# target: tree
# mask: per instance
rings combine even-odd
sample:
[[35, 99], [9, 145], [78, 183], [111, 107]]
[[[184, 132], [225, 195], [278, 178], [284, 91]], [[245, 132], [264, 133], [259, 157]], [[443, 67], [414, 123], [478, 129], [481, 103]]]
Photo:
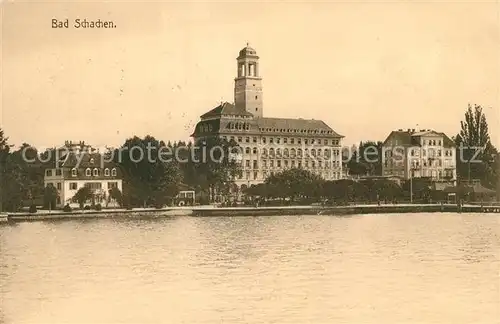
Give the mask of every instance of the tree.
[[12, 145], [8, 145], [8, 139], [4, 134], [3, 130], [0, 128], [0, 211], [16, 211], [23, 206], [23, 200], [26, 196], [27, 188], [26, 162], [22, 159], [21, 155], [16, 152], [11, 152]]
[[0, 127], [0, 212], [4, 211], [3, 210], [4, 192], [6, 191], [2, 189], [5, 187], [5, 180], [4, 178], [6, 161], [9, 153], [10, 148], [8, 144], [7, 140], [9, 139], [4, 136], [4, 132]]
[[107, 204], [105, 205], [108, 205], [111, 200], [112, 199], [116, 201], [122, 208], [123, 206], [122, 192], [116, 187], [114, 187], [109, 190]]
[[321, 195], [321, 191], [323, 180], [321, 177], [307, 170], [296, 168], [291, 168], [272, 175], [266, 179], [264, 183], [266, 184], [268, 193], [276, 197], [283, 198], [289, 198], [293, 201], [297, 198], [319, 198]]
[[45, 187], [44, 192], [44, 208], [49, 210], [55, 208], [58, 195], [57, 189], [51, 184], [50, 183]]
[[[225, 140], [218, 137], [208, 137], [197, 141], [192, 149], [191, 160], [190, 160], [192, 173], [190, 176], [191, 180], [195, 180], [199, 188], [210, 193], [210, 200], [213, 201], [216, 193], [220, 193], [227, 192], [234, 182], [234, 180], [242, 175], [241, 162], [239, 159], [241, 157], [240, 148], [234, 140], [230, 141]], [[186, 183], [193, 186], [193, 183]]]
[[368, 194], [368, 190], [364, 184], [360, 182], [355, 181], [346, 179], [340, 179], [342, 180], [327, 181], [324, 183], [323, 190], [323, 195], [327, 198], [337, 202], [362, 201], [367, 199]]
[[120, 168], [123, 174], [124, 186], [124, 199], [128, 205], [141, 205], [145, 208], [148, 204], [157, 206], [165, 203], [166, 199], [177, 194], [179, 185], [181, 181], [181, 175], [178, 163], [173, 160], [172, 151], [164, 142], [157, 140], [153, 137], [149, 135], [142, 139], [136, 136], [127, 140], [121, 148], [114, 153], [114, 161]]
[[80, 209], [83, 209], [84, 207], [85, 202], [86, 202], [91, 199], [93, 195], [91, 190], [89, 187], [85, 186], [78, 190], [72, 198], [73, 203], [74, 202], [77, 202], [79, 205]]
[[381, 175], [382, 171], [382, 142], [366, 141], [368, 142], [360, 142], [359, 146], [353, 151], [347, 163], [347, 165], [350, 174], [363, 176], [368, 175]]
[[495, 166], [495, 162], [498, 152], [491, 142], [488, 129], [488, 124], [484, 113], [481, 106], [477, 105], [473, 107], [469, 104], [463, 121], [461, 121], [461, 130], [454, 140], [457, 147], [456, 157], [457, 161], [457, 175], [460, 180], [480, 179], [484, 185], [491, 188], [496, 186], [498, 177], [498, 171]]

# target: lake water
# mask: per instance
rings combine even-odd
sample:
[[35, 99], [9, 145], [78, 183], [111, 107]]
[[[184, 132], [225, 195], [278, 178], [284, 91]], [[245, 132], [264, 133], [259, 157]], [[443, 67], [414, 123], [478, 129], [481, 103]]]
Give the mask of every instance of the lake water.
[[153, 220], [94, 220], [22, 223], [0, 226], [0, 322], [9, 323], [300, 323], [500, 323], [500, 217], [492, 214], [436, 214], [370, 215], [346, 217], [319, 216], [223, 217], [202, 218], [182, 217]]

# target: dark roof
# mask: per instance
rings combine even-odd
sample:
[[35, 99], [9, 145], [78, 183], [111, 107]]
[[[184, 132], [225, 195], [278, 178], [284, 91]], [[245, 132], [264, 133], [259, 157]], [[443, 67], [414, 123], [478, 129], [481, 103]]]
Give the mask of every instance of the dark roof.
[[211, 135], [215, 134], [219, 132], [221, 127], [221, 119], [210, 119], [208, 120], [203, 120], [197, 123], [196, 127], [192, 135], [191, 133], [191, 137], [197, 137]]
[[230, 103], [226, 102], [224, 102], [199, 117], [203, 119], [211, 117], [215, 117], [225, 115], [247, 116], [253, 116], [253, 115], [241, 107], [237, 107], [234, 105]]
[[443, 146], [449, 148], [454, 147], [456, 146], [452, 139], [451, 139], [445, 134], [441, 132], [442, 133], [438, 133], [443, 136]]
[[[69, 167], [71, 168], [76, 166], [79, 160], [80, 162], [79, 167], [95, 167], [99, 168], [101, 165], [101, 161], [104, 157], [104, 154], [100, 153], [81, 153], [71, 152], [64, 155], [58, 160], [62, 163], [61, 167]], [[116, 166], [113, 162], [108, 162], [104, 160], [102, 165], [108, 167]]]
[[239, 53], [239, 57], [246, 57], [250, 56], [253, 57], [257, 57], [257, 53], [256, 53], [255, 49], [254, 49], [247, 44], [247, 46], [245, 48], [241, 49]]
[[337, 133], [330, 127], [326, 123], [321, 120], [310, 119], [306, 119], [276, 118], [257, 118], [256, 120], [260, 131], [264, 133], [269, 132], [294, 133], [304, 133], [305, 135], [320, 134], [328, 134], [332, 136], [343, 137]]
[[383, 143], [385, 145], [388, 141], [393, 139], [398, 141], [402, 144], [398, 144], [405, 146], [416, 145], [418, 146], [419, 144], [415, 137], [411, 137], [411, 132], [405, 131], [392, 131]]
[[390, 139], [394, 139], [399, 141], [403, 146], [420, 146], [420, 137], [430, 133], [434, 133], [443, 137], [443, 147], [451, 148], [455, 146], [454, 142], [443, 132], [437, 132], [429, 130], [430, 131], [422, 131], [418, 132], [406, 131], [399, 130], [397, 131], [392, 131], [383, 143], [385, 145]]
[[[309, 119], [275, 118], [256, 117], [242, 121], [234, 121], [236, 123], [240, 122], [248, 125], [247, 131], [265, 133], [300, 134], [306, 136], [328, 135], [332, 137], [345, 137], [336, 132], [321, 120]], [[228, 102], [224, 102], [201, 116], [202, 121], [198, 123], [192, 136], [199, 136], [203, 133], [207, 134], [212, 133], [217, 133], [219, 130], [228, 128], [233, 121], [227, 119], [222, 123], [218, 117], [232, 115], [232, 116], [255, 117], [249, 112], [242, 107], [236, 106]], [[215, 122], [206, 121], [209, 118]], [[209, 127], [210, 130], [206, 129], [205, 125]]]

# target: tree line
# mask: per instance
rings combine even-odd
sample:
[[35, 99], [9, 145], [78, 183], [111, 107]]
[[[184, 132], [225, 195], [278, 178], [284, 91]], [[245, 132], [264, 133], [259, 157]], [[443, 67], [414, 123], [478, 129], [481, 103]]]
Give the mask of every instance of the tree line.
[[[110, 195], [124, 207], [159, 206], [172, 204], [174, 198], [180, 190], [191, 189], [196, 191], [200, 203], [204, 204], [214, 200], [215, 194], [229, 194], [234, 181], [242, 172], [240, 164], [232, 158], [230, 152], [239, 145], [235, 141], [228, 142], [217, 137], [206, 138], [195, 144], [181, 141], [166, 143], [151, 136], [140, 138], [135, 136], [128, 139], [117, 149], [113, 151], [113, 160], [123, 173], [123, 192], [113, 191]], [[25, 204], [43, 204], [46, 208], [54, 203], [57, 193], [56, 189], [44, 187], [44, 170], [55, 166], [53, 148], [42, 152], [24, 142], [17, 150], [8, 142], [8, 138], [0, 127], [0, 211], [17, 211]], [[389, 182], [364, 183], [362, 188], [358, 182], [343, 180], [332, 182], [323, 182], [319, 177], [304, 170], [291, 169], [271, 176], [261, 185], [248, 188], [246, 193], [250, 196], [260, 196], [295, 199], [309, 199], [313, 197], [329, 197], [338, 200], [356, 199], [360, 197], [371, 200], [377, 195], [386, 199], [396, 199], [405, 195], [405, 190], [396, 188]], [[452, 138], [457, 146], [457, 176], [460, 183], [472, 179], [479, 179], [484, 186], [500, 191], [499, 176], [499, 156], [498, 151], [491, 142], [486, 117], [481, 106], [468, 106], [458, 134]], [[382, 157], [382, 142], [365, 141], [360, 143], [344, 165], [351, 175], [382, 175], [382, 158], [373, 158], [374, 146], [378, 157]], [[153, 153], [157, 153], [163, 148], [167, 147], [172, 151], [178, 150], [178, 158], [167, 162], [158, 159], [154, 161], [133, 159], [133, 154], [119, 154], [130, 147], [151, 148]], [[81, 205], [93, 196], [89, 189], [82, 189], [73, 199]], [[216, 147], [223, 148], [215, 151], [212, 159], [202, 155]], [[470, 163], [473, 155], [481, 163]], [[27, 158], [36, 162], [29, 162], [23, 158], [23, 152]], [[370, 148], [372, 156], [366, 152]], [[34, 159], [41, 155], [42, 159]]]
[[[113, 154], [110, 158], [121, 171], [123, 184], [123, 192], [113, 188], [107, 196], [114, 199], [123, 207], [162, 206], [172, 204], [179, 191], [191, 189], [196, 191], [201, 200], [200, 203], [208, 203], [216, 193], [227, 193], [234, 179], [241, 175], [241, 165], [231, 158], [231, 152], [238, 146], [234, 141], [228, 142], [216, 137], [201, 140], [194, 144], [190, 142], [165, 142], [148, 135], [143, 138], [135, 136], [128, 139], [118, 148], [105, 154]], [[15, 150], [8, 142], [8, 138], [0, 128], [0, 211], [17, 211], [27, 203], [31, 205], [42, 205], [48, 209], [54, 206], [57, 198], [57, 190], [52, 186], [44, 187], [44, 173], [46, 168], [54, 168], [56, 164], [53, 148], [40, 153], [36, 149], [25, 143]], [[158, 157], [158, 152], [167, 147], [169, 152], [179, 152], [177, 157], [169, 160], [141, 158], [133, 154], [149, 151], [153, 157]], [[89, 201], [93, 201], [93, 191], [85, 187], [79, 189], [72, 200], [82, 207]], [[211, 159], [206, 157], [206, 152], [210, 152], [213, 147], [217, 147]], [[130, 152], [132, 147], [139, 148]]]
[[369, 203], [410, 201], [410, 194], [414, 202], [427, 202], [444, 198], [434, 194], [424, 179], [417, 178], [409, 182], [398, 184], [393, 181], [385, 179], [369, 179], [358, 181], [348, 179], [334, 180], [325, 180], [319, 176], [307, 170], [294, 168], [279, 172], [267, 178], [263, 183], [251, 186], [244, 192], [253, 203], [282, 205], [283, 204], [297, 204], [326, 203], [334, 205], [342, 205], [352, 203]]

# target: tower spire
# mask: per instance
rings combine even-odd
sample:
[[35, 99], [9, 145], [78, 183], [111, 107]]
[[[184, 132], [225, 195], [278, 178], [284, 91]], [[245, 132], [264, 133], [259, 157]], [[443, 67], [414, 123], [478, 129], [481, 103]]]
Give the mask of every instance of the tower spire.
[[259, 58], [255, 50], [249, 46], [249, 42], [247, 42], [247, 46], [239, 51], [239, 55], [237, 58], [237, 76], [235, 79], [234, 98], [235, 106], [240, 107], [251, 113], [256, 117], [263, 117], [262, 85], [262, 79], [259, 73]]

